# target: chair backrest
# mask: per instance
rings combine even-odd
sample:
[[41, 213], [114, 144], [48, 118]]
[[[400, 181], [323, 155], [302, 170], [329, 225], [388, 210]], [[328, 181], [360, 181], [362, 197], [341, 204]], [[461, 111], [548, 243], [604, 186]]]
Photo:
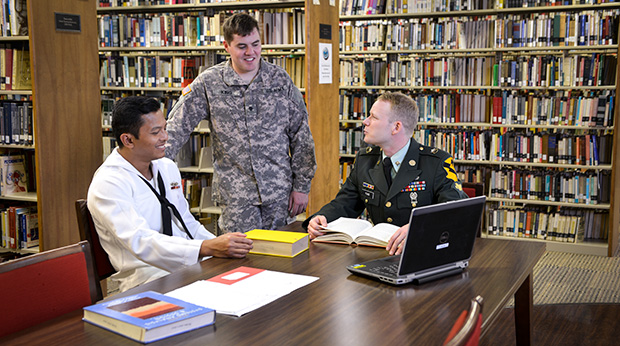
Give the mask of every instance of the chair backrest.
[[[484, 186], [482, 183], [464, 182], [463, 181], [462, 186], [463, 190], [470, 198], [483, 195], [484, 193]], [[479, 229], [476, 237], [480, 237], [484, 226], [482, 221]]]
[[96, 303], [97, 299], [96, 288], [97, 284], [92, 261], [90, 245], [86, 240], [79, 243], [0, 263], [0, 297], [2, 297], [2, 313], [0, 313], [0, 337], [13, 333], [77, 309]]
[[482, 183], [464, 182], [462, 182], [462, 186], [463, 190], [470, 198], [473, 197], [479, 196], [484, 194], [483, 190], [484, 186]]
[[[98, 282], [107, 278], [116, 272], [110, 261], [107, 253], [101, 245], [98, 234], [94, 225], [92, 217], [87, 207], [87, 201], [84, 199], [79, 199], [75, 202], [76, 212], [81, 240], [87, 240], [91, 244], [92, 250], [93, 262], [95, 266], [95, 272]], [[98, 292], [101, 300], [103, 296], [100, 284], [98, 284]]]
[[477, 346], [479, 341], [482, 321], [482, 306], [483, 298], [479, 296], [471, 300], [471, 305], [469, 311], [463, 311], [453, 326], [444, 343], [444, 346]]

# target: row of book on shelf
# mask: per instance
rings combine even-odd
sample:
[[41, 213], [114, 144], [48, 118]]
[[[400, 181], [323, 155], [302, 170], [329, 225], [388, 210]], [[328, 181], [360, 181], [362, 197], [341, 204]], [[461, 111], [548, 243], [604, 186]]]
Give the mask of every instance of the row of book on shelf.
[[198, 4], [206, 4], [215, 3], [244, 1], [260, 1], [258, 0], [99, 0], [98, 5], [100, 7], [106, 8], [107, 7], [121, 7], [144, 6], [169, 5]]
[[295, 86], [301, 89], [305, 88], [306, 78], [305, 59], [305, 55], [287, 55], [283, 56], [271, 55], [261, 57], [265, 60], [281, 67], [286, 70], [286, 71], [291, 78]]
[[[515, 90], [505, 90], [500, 92], [474, 93], [440, 93], [428, 92], [420, 93], [408, 92], [417, 103], [420, 115], [419, 122], [429, 125], [433, 123], [479, 123], [501, 125], [528, 125], [537, 126], [556, 125], [580, 126], [584, 128], [610, 127], [614, 125], [615, 103], [615, 90], [605, 90], [596, 92], [574, 91], [523, 92]], [[370, 110], [378, 95], [370, 93], [340, 91], [339, 120], [362, 120], [369, 116]]]
[[[110, 93], [104, 93], [101, 98], [101, 110], [102, 126], [104, 130], [109, 131], [112, 123], [112, 117], [114, 105], [116, 100], [133, 95], [132, 91], [117, 91]], [[169, 113], [178, 99], [178, 94], [161, 91], [148, 91], [147, 95], [151, 96], [158, 99], [163, 113], [167, 118]], [[113, 148], [115, 147], [115, 142]]]
[[202, 56], [185, 57], [179, 56], [155, 56], [151, 57], [145, 56], [132, 57], [124, 56], [108, 56], [104, 59], [100, 60], [100, 85], [104, 87], [184, 87], [190, 84], [198, 74], [200, 67], [206, 64], [206, 58]]
[[576, 209], [567, 209], [559, 211], [551, 211], [536, 207], [527, 209], [495, 208], [488, 210], [486, 223], [487, 227], [487, 234], [510, 237], [528, 238], [562, 242], [575, 243], [595, 239], [606, 240], [609, 220], [609, 213], [592, 210]]
[[552, 47], [575, 46], [601, 46], [617, 44], [618, 18], [618, 10], [600, 10], [581, 13], [555, 13], [515, 14], [502, 16], [460, 17], [381, 19], [350, 21], [340, 21], [340, 51], [344, 51], [423, 50], [501, 48], [512, 47]]
[[606, 0], [495, 0], [410, 0], [406, 1], [398, 0], [340, 0], [340, 15], [344, 16], [363, 15], [390, 14], [424, 13], [429, 12], [445, 12], [500, 9], [507, 8], [526, 8], [552, 6], [560, 6], [581, 5], [588, 4], [592, 5], [613, 2]]
[[564, 165], [583, 165], [587, 166], [610, 165], [612, 160], [613, 140], [613, 135], [605, 132], [598, 133], [594, 132], [582, 134], [550, 133], [545, 131], [533, 132], [528, 130], [524, 131], [476, 130], [441, 129], [420, 129], [414, 133], [414, 138], [421, 144], [442, 149], [451, 154], [455, 159], [496, 162], [545, 163]]
[[[104, 47], [205, 47], [209, 46], [222, 47], [224, 39], [221, 26], [226, 17], [225, 13], [206, 14], [201, 12], [197, 13], [176, 13], [175, 14], [163, 13], [129, 14], [103, 14], [98, 17], [99, 25], [99, 46]], [[251, 10], [248, 11], [259, 23], [262, 44], [304, 44], [305, 21], [303, 9], [297, 8], [293, 9]]]
[[193, 4], [200, 0], [98, 0], [98, 7], [121, 7], [142, 6], [165, 5], [188, 4]]
[[27, 36], [28, 32], [27, 9], [26, 0], [0, 0], [0, 32], [2, 37], [21, 36]]
[[25, 249], [39, 246], [38, 215], [36, 206], [11, 206], [7, 207], [0, 207], [0, 223], [2, 236], [1, 243], [1, 247], [14, 250], [19, 249]]
[[588, 171], [584, 172], [570, 171], [550, 171], [543, 169], [535, 170], [521, 169], [517, 170], [508, 168], [502, 169], [491, 169], [489, 184], [490, 197], [557, 202], [592, 205], [609, 203], [610, 199], [611, 175], [609, 171]]
[[615, 84], [617, 57], [611, 53], [592, 53], [587, 55], [563, 56], [530, 56], [506, 55], [499, 59], [492, 56], [464, 57], [448, 56], [440, 57], [408, 56], [366, 57], [362, 59], [355, 57], [348, 57], [340, 60], [340, 86], [389, 86], [418, 87], [422, 86], [457, 87], [473, 86], [488, 87], [566, 87], [611, 86]]
[[361, 127], [357, 127], [353, 128], [341, 128], [339, 131], [339, 154], [356, 154], [361, 147], [365, 145], [363, 141], [363, 133]]
[[[420, 144], [439, 148], [446, 151], [459, 160], [488, 161], [492, 163], [504, 163], [509, 164], [513, 162], [526, 163], [549, 163], [561, 165], [573, 165], [592, 166], [607, 165], [611, 164], [611, 159], [613, 138], [612, 134], [595, 134], [571, 135], [542, 132], [527, 132], [514, 131], [504, 132], [489, 130], [482, 131], [478, 130], [422, 129], [415, 132], [414, 137]], [[339, 154], [355, 154], [364, 145], [362, 127], [351, 127], [339, 129]]]
[[31, 102], [0, 102], [0, 143], [5, 144], [31, 145], [34, 143], [33, 120], [33, 110]]
[[221, 46], [223, 41], [220, 31], [221, 25], [220, 14], [216, 13], [212, 16], [199, 15], [156, 14], [106, 14], [99, 16], [99, 46], [104, 47], [162, 47], [185, 46]]
[[[190, 84], [200, 72], [208, 67], [225, 60], [226, 56], [209, 52], [203, 56], [186, 57], [182, 56], [141, 56], [135, 57], [111, 55], [106, 57], [100, 61], [100, 86], [105, 87], [120, 87], [131, 88], [162, 87], [167, 88], [184, 87]], [[298, 55], [274, 56], [270, 55], [263, 58], [267, 61], [275, 64], [286, 70], [297, 87], [303, 88], [305, 82], [304, 55]]]
[[0, 45], [0, 90], [32, 90], [32, 85], [30, 67], [30, 59], [29, 50], [22, 48], [10, 48], [6, 45]]
[[596, 93], [591, 92], [557, 91], [551, 95], [534, 93], [522, 94], [514, 92], [504, 91], [499, 95], [493, 97], [492, 124], [540, 125], [563, 125], [589, 127], [610, 127], [614, 125], [615, 103], [615, 91], [606, 90]]
[[486, 175], [488, 168], [483, 167], [476, 165], [470, 165], [459, 163], [455, 165], [455, 169], [457, 173], [457, 176], [461, 182], [480, 183], [484, 185], [486, 180]]

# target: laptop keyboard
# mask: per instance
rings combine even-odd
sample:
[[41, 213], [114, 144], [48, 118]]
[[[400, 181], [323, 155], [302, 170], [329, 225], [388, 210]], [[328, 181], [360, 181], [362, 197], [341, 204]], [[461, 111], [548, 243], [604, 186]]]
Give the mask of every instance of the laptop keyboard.
[[398, 273], [399, 263], [391, 263], [387, 264], [386, 262], [386, 265], [379, 267], [369, 268], [368, 270], [373, 273], [378, 274], [392, 276], [398, 276]]

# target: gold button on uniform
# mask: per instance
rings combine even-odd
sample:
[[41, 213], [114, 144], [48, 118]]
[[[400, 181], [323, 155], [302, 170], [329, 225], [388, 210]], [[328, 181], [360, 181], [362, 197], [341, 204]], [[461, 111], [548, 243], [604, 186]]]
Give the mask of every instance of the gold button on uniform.
[[409, 165], [413, 167], [414, 166], [416, 165], [416, 161], [414, 160], [410, 160], [409, 163]]
[[365, 203], [368, 203], [368, 199], [365, 199]]
[[390, 216], [389, 218], [388, 216], [387, 221], [389, 223], [393, 222], [393, 220]]
[[388, 202], [386, 202], [385, 206], [388, 208], [390, 208], [392, 204], [391, 203], [389, 200]]

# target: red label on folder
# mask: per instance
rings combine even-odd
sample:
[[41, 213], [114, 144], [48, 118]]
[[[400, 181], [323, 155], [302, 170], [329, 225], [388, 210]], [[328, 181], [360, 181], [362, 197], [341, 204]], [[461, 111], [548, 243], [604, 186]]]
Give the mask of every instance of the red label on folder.
[[242, 266], [236, 269], [232, 270], [211, 278], [206, 281], [208, 281], [220, 283], [230, 285], [240, 281], [248, 278], [264, 271], [264, 269], [260, 269]]

